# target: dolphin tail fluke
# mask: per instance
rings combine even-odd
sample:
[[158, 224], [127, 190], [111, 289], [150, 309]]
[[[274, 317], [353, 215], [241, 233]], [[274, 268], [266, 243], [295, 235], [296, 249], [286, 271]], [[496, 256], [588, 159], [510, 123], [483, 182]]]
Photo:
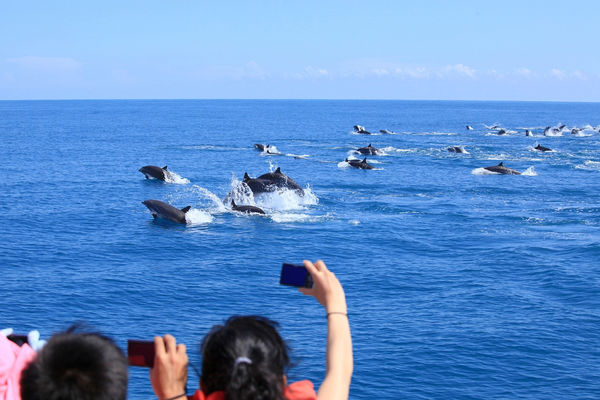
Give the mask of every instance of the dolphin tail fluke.
[[168, 166], [166, 165], [162, 168], [165, 170], [169, 169], [168, 168]]
[[185, 213], [187, 213], [191, 208], [191, 206], [187, 206], [181, 209], [181, 211]]

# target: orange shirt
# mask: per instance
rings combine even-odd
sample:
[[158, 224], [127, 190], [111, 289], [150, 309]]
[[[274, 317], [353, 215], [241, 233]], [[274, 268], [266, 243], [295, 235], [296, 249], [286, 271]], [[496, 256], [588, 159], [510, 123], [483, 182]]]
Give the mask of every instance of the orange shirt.
[[[285, 398], [289, 400], [316, 400], [317, 396], [311, 381], [307, 380], [297, 382], [293, 383], [286, 387], [284, 393]], [[194, 395], [187, 398], [190, 400], [225, 400], [225, 392], [221, 391], [214, 392], [206, 396], [201, 390], [197, 390]]]

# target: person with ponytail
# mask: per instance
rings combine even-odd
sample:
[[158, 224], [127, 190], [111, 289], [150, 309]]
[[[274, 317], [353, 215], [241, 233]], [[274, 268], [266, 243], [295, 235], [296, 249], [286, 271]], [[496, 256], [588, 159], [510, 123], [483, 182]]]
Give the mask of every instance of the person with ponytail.
[[232, 316], [222, 325], [215, 325], [205, 337], [202, 344], [202, 374], [200, 382], [201, 389], [188, 397], [186, 391], [188, 358], [185, 345], [176, 343], [174, 336], [155, 337], [155, 362], [150, 374], [153, 389], [159, 400], [276, 400], [343, 400], [348, 398], [353, 366], [352, 345], [344, 291], [339, 281], [322, 261], [312, 262], [305, 260], [304, 265], [312, 276], [314, 284], [312, 288], [299, 288], [301, 293], [315, 297], [325, 309], [328, 327], [325, 377], [316, 394], [312, 382], [306, 380], [288, 384], [285, 374], [290, 364], [287, 346], [277, 331], [277, 323], [261, 316]]

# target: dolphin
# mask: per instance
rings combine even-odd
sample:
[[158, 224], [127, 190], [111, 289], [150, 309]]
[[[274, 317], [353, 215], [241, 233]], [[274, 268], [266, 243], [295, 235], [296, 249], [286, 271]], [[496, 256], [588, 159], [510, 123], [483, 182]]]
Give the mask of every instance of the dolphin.
[[169, 174], [167, 165], [161, 168], [157, 166], [148, 165], [140, 168], [139, 171], [144, 174], [146, 179], [154, 178], [163, 181], [165, 181]]
[[276, 151], [278, 150], [272, 151], [275, 147], [270, 145], [270, 144], [265, 145], [263, 144], [254, 144], [254, 147], [262, 152], [267, 152], [265, 153], [275, 155], [280, 153]]
[[548, 126], [544, 128], [544, 136], [548, 136], [547, 135], [550, 131], [551, 127], [549, 126]]
[[470, 125], [466, 125], [466, 129], [469, 130], [473, 130], [473, 129]]
[[381, 153], [381, 151], [370, 144], [366, 147], [363, 147], [356, 150], [358, 153], [368, 155], [377, 155]]
[[383, 134], [393, 134], [395, 133], [386, 129], [381, 129], [379, 132]]
[[532, 132], [528, 129], [526, 129], [525, 134], [527, 136], [532, 136]]
[[240, 206], [236, 205], [234, 200], [232, 199], [231, 203], [232, 209], [232, 210], [241, 212], [246, 213], [250, 213], [265, 214], [265, 213], [261, 208], [254, 206], [248, 206], [244, 205]]
[[497, 166], [493, 166], [485, 167], [483, 168], [489, 171], [494, 172], [501, 174], [518, 175], [522, 174], [521, 173], [513, 169], [503, 166], [503, 162], [500, 162]]
[[366, 157], [361, 161], [357, 160], [350, 160], [346, 158], [345, 161], [346, 162], [351, 166], [355, 168], [362, 169], [367, 169], [371, 170], [375, 168], [372, 165], [368, 163]]
[[465, 147], [459, 146], [451, 146], [453, 147], [449, 147], [446, 149], [450, 152], [457, 153], [467, 153], [467, 151], [463, 148]]
[[579, 135], [581, 131], [581, 129], [579, 128], [573, 128], [571, 132], [572, 135]]
[[264, 174], [256, 178], [252, 178], [245, 172], [243, 182], [247, 184], [253, 193], [256, 194], [267, 192], [272, 192], [284, 188], [296, 191], [300, 195], [304, 195], [303, 189], [290, 177], [282, 173], [280, 168], [278, 167], [276, 171]]
[[304, 194], [302, 189], [299, 184], [295, 182], [292, 178], [282, 173], [280, 167], [278, 167], [275, 172], [271, 172], [261, 175], [256, 179], [266, 180], [272, 182], [276, 186], [280, 188], [285, 188], [295, 190], [300, 192]]
[[152, 213], [152, 214], [155, 219], [159, 217], [170, 221], [182, 224], [186, 224], [187, 223], [185, 215], [190, 210], [191, 206], [188, 206], [181, 209], [178, 209], [168, 204], [158, 200], [154, 200], [150, 199], [142, 202]]
[[497, 134], [500, 135], [506, 135], [507, 131], [506, 133], [506, 130], [502, 129], [500, 129]]
[[354, 132], [361, 134], [371, 134], [371, 132], [367, 131], [365, 127], [360, 125], [354, 125]]
[[539, 143], [534, 149], [535, 150], [541, 151], [544, 152], [552, 151], [551, 149], [540, 145]]

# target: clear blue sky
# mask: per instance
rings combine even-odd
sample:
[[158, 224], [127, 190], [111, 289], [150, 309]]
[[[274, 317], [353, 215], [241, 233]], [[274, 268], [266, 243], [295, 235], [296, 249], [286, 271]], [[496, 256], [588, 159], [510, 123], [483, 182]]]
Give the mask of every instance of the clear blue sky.
[[0, 10], [0, 99], [207, 98], [411, 99], [520, 100], [600, 101], [600, 1], [537, 1], [533, 0], [509, 1], [326, 1], [218, 1], [181, 0], [107, 1], [5, 1]]

